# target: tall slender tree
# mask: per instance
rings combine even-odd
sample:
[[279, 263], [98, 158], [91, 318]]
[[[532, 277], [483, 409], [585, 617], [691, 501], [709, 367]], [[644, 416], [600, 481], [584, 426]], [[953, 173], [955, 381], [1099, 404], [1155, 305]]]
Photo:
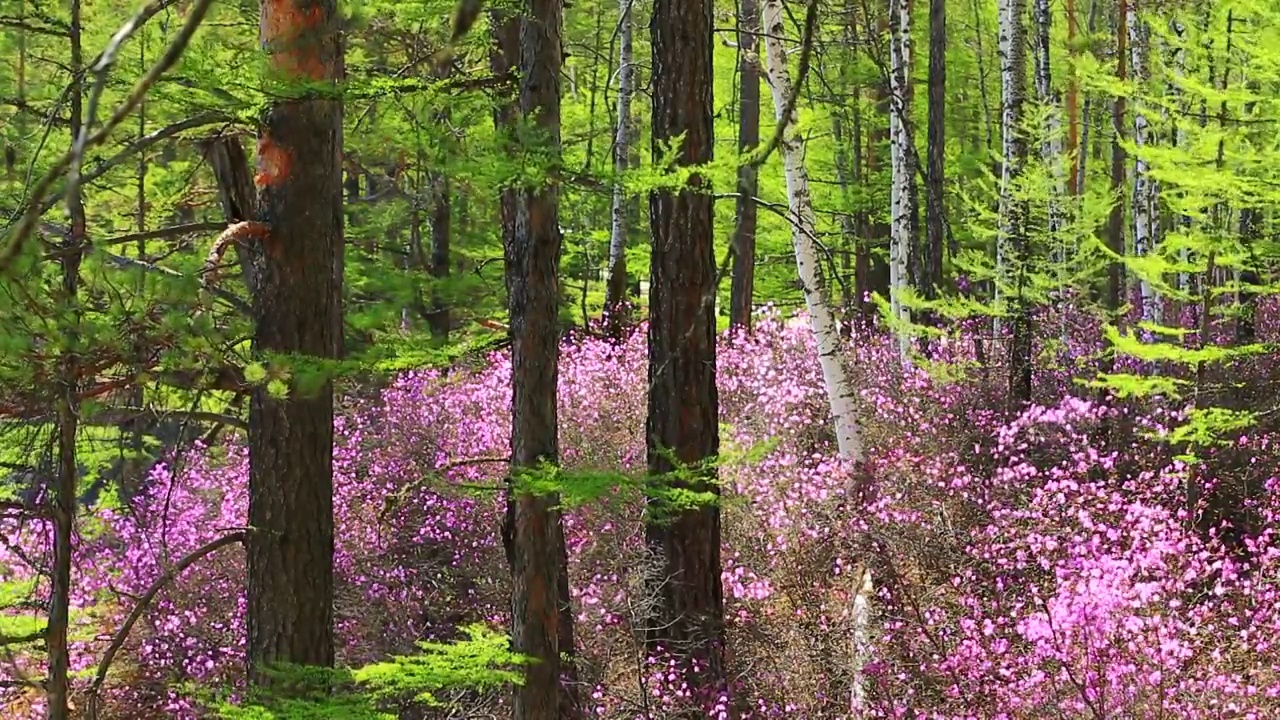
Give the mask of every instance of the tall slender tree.
[[943, 280], [943, 261], [947, 225], [945, 203], [945, 134], [946, 122], [945, 107], [946, 85], [946, 0], [930, 0], [929, 33], [927, 159], [926, 164], [926, 244], [924, 253], [923, 294], [927, 300], [937, 300]]
[[915, 233], [917, 227], [916, 188], [916, 155], [911, 134], [911, 59], [912, 55], [911, 16], [911, 0], [889, 0], [890, 46], [889, 86], [890, 90], [889, 126], [890, 130], [891, 184], [890, 289], [891, 312], [895, 323], [901, 358], [904, 363], [908, 361], [911, 316], [903, 297], [911, 283], [913, 259], [917, 252]]
[[[86, 244], [87, 220], [78, 177], [79, 167], [73, 164], [66, 202], [71, 225], [65, 238], [61, 262], [62, 280], [58, 300], [64, 323], [64, 352], [59, 364], [60, 386], [56, 406], [57, 459], [52, 508], [53, 530], [53, 560], [50, 568], [51, 584], [46, 638], [48, 673], [46, 684], [48, 720], [68, 720], [71, 716], [69, 631], [72, 587], [73, 535], [77, 509], [79, 466], [77, 451], [80, 404], [78, 400], [80, 365], [77, 355], [80, 289], [80, 269]], [[69, 90], [70, 132], [73, 145], [81, 143], [85, 125], [83, 98], [82, 6], [79, 0], [71, 0], [69, 30], [71, 83]]]
[[[563, 605], [561, 586], [567, 596], [563, 535], [557, 497], [520, 486], [522, 478], [559, 459], [557, 397], [561, 332], [558, 314], [561, 296], [559, 268], [563, 242], [558, 216], [559, 191], [553, 183], [521, 189], [517, 202], [513, 230], [505, 249], [512, 360], [511, 486], [502, 533], [512, 576], [512, 643], [515, 651], [533, 659], [525, 682], [515, 687], [513, 718], [535, 720], [574, 716], [575, 708], [561, 686], [561, 652], [572, 653], [571, 615]], [[560, 150], [560, 77], [562, 65], [562, 0], [531, 0], [521, 25], [519, 39], [519, 112], [538, 130], [535, 139], [556, 165]]]
[[[734, 257], [731, 283], [730, 320], [734, 326], [750, 329], [753, 304], [757, 222], [758, 168], [755, 163], [744, 163], [738, 170], [736, 213], [736, 221], [733, 239]], [[738, 149], [744, 155], [758, 145], [760, 137], [760, 59], [758, 55], [758, 38], [760, 26], [759, 6], [757, 0], [742, 0], [738, 13], [739, 104]]]
[[[261, 3], [261, 40], [269, 58], [269, 68], [293, 93], [274, 100], [263, 116], [258, 137], [256, 180], [260, 218], [269, 228], [250, 259], [257, 269], [252, 295], [255, 352], [268, 361], [272, 355], [298, 355], [330, 360], [342, 352], [343, 191], [342, 184], [342, 102], [334, 92], [344, 76], [341, 21], [335, 0], [288, 0]], [[261, 386], [252, 393], [249, 418], [250, 480], [248, 558], [248, 655], [251, 678], [263, 681], [262, 666], [279, 662], [324, 666], [334, 662], [333, 385], [327, 381], [314, 393], [302, 394], [298, 388], [281, 398]]]
[[[1144, 150], [1152, 141], [1147, 111], [1142, 102], [1135, 100], [1133, 110], [1133, 138], [1135, 149], [1133, 168], [1132, 214], [1134, 233], [1134, 256], [1141, 257], [1153, 252], [1158, 239], [1159, 222], [1158, 207], [1158, 184], [1152, 176]], [[1132, 76], [1141, 93], [1143, 83], [1148, 79], [1150, 55], [1150, 26], [1140, 14], [1136, 0], [1129, 0], [1126, 11], [1130, 45]], [[1139, 277], [1142, 321], [1157, 323], [1161, 321], [1160, 302], [1152, 283], [1147, 277]]]
[[[716, 381], [716, 337], [715, 328], [716, 268], [713, 250], [713, 205], [709, 178], [694, 171], [685, 188], [655, 190], [650, 197], [652, 248], [650, 273], [649, 392], [646, 428], [647, 468], [655, 484], [670, 484], [719, 498], [714, 469], [706, 465], [719, 450], [719, 408]], [[646, 520], [646, 542], [659, 566], [652, 575], [653, 612], [646, 630], [648, 646], [696, 660], [697, 671], [688, 674], [694, 696], [711, 691], [723, 680], [724, 637], [720, 545], [720, 509], [716, 501], [690, 508], [673, 508], [656, 492]], [[656, 0], [651, 28], [653, 89], [652, 138], [654, 159], [662, 159], [675, 141], [675, 164], [688, 167], [709, 163], [713, 152], [713, 0]]]
[[[614, 147], [614, 169], [620, 176], [629, 168], [634, 134], [631, 106], [635, 88], [636, 70], [634, 55], [635, 0], [619, 0], [620, 13], [619, 26], [619, 53], [617, 119]], [[617, 181], [613, 191], [612, 220], [609, 253], [609, 270], [605, 312], [616, 331], [619, 327], [628, 285], [628, 273], [626, 261], [626, 250], [628, 231], [628, 197], [623, 184]]]
[[1030, 402], [1032, 381], [1031, 334], [1031, 312], [1026, 294], [1029, 256], [1029, 242], [1027, 226], [1027, 204], [1020, 186], [1027, 162], [1028, 150], [1024, 116], [1026, 96], [1026, 0], [1002, 0], [1000, 10], [1000, 46], [1001, 50], [1003, 163], [1000, 190], [1000, 225], [997, 246], [998, 288], [1008, 297], [1001, 310], [1006, 309], [1011, 318], [1011, 334], [1008, 349], [1008, 396], [1015, 405]]

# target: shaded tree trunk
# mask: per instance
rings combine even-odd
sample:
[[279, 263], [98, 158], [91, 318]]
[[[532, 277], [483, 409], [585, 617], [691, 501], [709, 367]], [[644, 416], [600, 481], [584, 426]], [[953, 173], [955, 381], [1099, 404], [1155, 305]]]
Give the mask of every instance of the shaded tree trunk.
[[[921, 289], [926, 300], [937, 300], [940, 294], [943, 280], [943, 253], [946, 242], [946, 220], [944, 184], [945, 162], [945, 102], [946, 80], [945, 60], [946, 46], [946, 0], [930, 0], [929, 37], [927, 153], [926, 232], [926, 247], [924, 255], [924, 283]], [[936, 321], [933, 312], [926, 313], [926, 323], [933, 325]]]
[[[752, 321], [756, 248], [757, 205], [754, 199], [758, 194], [758, 169], [753, 163], [739, 167], [737, 184], [736, 221], [733, 239], [734, 256], [731, 285], [730, 318], [732, 325], [750, 330]], [[760, 28], [759, 6], [756, 0], [742, 0], [738, 20], [740, 94], [738, 138], [738, 150], [744, 155], [758, 145], [760, 137], [760, 80], [757, 36]]]
[[[1122, 304], [1125, 283], [1123, 259], [1125, 252], [1123, 191], [1125, 180], [1125, 151], [1123, 146], [1124, 134], [1125, 100], [1123, 96], [1113, 98], [1110, 189], [1113, 195], [1113, 201], [1107, 227], [1107, 245], [1116, 258], [1109, 264], [1105, 303], [1107, 310], [1114, 316], [1118, 313]], [[1117, 61], [1117, 79], [1122, 82], [1127, 79], [1127, 0], [1119, 0], [1116, 35]]]
[[[652, 241], [650, 305], [648, 413], [646, 427], [647, 467], [655, 486], [670, 483], [719, 498], [714, 469], [703, 465], [719, 452], [715, 318], [716, 268], [713, 250], [713, 203], [709, 179], [695, 174], [682, 191], [658, 190], [650, 195]], [[686, 680], [694, 697], [703, 700], [722, 687], [724, 676], [724, 636], [720, 546], [720, 509], [717, 502], [672, 511], [658, 499], [651, 500], [646, 520], [646, 543], [659, 565], [652, 574], [653, 609], [646, 631], [647, 646], [698, 661], [696, 671], [689, 667]], [[662, 158], [664, 146], [683, 135], [675, 160], [680, 166], [708, 163], [713, 156], [713, 0], [656, 0], [651, 28], [653, 95], [652, 138], [654, 159]], [[678, 466], [692, 469], [677, 480], [671, 476]], [[688, 717], [705, 717], [692, 711]]]
[[[249, 419], [250, 480], [248, 556], [248, 655], [251, 679], [263, 683], [262, 666], [280, 662], [326, 666], [334, 664], [333, 483], [333, 385], [327, 381], [314, 394], [302, 395], [293, 387], [286, 398], [276, 397], [260, 386], [252, 392]], [[254, 347], [257, 354], [293, 354], [325, 359], [340, 357], [343, 233], [342, 104], [333, 97], [304, 94], [275, 101], [264, 115], [259, 132], [256, 178], [259, 212], [271, 230], [257, 250], [259, 273], [253, 289]], [[273, 70], [293, 81], [339, 83], [344, 77], [339, 14], [334, 0], [298, 0], [262, 4], [262, 42]]]
[[[71, 223], [64, 245], [61, 288], [59, 298], [65, 347], [60, 363], [61, 391], [56, 403], [57, 459], [52, 498], [53, 556], [50, 568], [50, 593], [45, 641], [48, 673], [45, 683], [48, 720], [67, 720], [71, 717], [69, 631], [72, 584], [72, 568], [79, 473], [76, 443], [79, 423], [78, 381], [80, 370], [77, 355], [79, 311], [79, 275], [86, 239], [86, 216], [78, 181], [67, 194], [66, 201]], [[73, 144], [83, 131], [83, 71], [81, 2], [71, 0], [69, 29], [71, 84], [69, 90], [70, 132]]]
[[[558, 190], [553, 183], [518, 191], [513, 232], [505, 249], [512, 357], [512, 479], [503, 526], [503, 539], [512, 576], [512, 649], [536, 661], [527, 670], [526, 682], [514, 688], [513, 718], [535, 720], [578, 716], [572, 683], [562, 690], [562, 652], [573, 653], [572, 616], [567, 607], [568, 582], [562, 529], [556, 494], [536, 494], [520, 486], [521, 477], [547, 463], [558, 463], [557, 389], [561, 331], [558, 319], [560, 296], [559, 266], [563, 242], [558, 219]], [[533, 0], [519, 30], [520, 111], [539, 131], [538, 141], [558, 160], [560, 149], [560, 96], [562, 0]], [[508, 28], [499, 27], [499, 37], [504, 40]]]
[[447, 340], [451, 326], [451, 319], [447, 301], [439, 285], [450, 276], [450, 250], [452, 227], [451, 185], [447, 176], [442, 172], [435, 172], [430, 175], [429, 181], [432, 200], [432, 208], [430, 224], [432, 247], [430, 273], [434, 281], [431, 294], [431, 307], [428, 317], [428, 323], [433, 337]]

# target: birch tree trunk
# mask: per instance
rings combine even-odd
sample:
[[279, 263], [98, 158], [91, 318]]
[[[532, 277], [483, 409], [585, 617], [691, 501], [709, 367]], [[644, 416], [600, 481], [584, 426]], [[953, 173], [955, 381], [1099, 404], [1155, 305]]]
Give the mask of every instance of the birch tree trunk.
[[[795, 114], [785, 115], [792, 90], [783, 38], [784, 31], [782, 0], [764, 0], [762, 7], [767, 61], [766, 69], [775, 109], [775, 117], [784, 127], [780, 148], [783, 157], [793, 242], [798, 272], [818, 350], [818, 354], [835, 427], [838, 450], [841, 456], [855, 465], [863, 460], [863, 442], [854, 403], [854, 390], [841, 358], [842, 341], [836, 316], [831, 305], [818, 254], [815, 218], [805, 162], [805, 144], [795, 127]], [[865, 578], [867, 592], [858, 594], [859, 600], [855, 601], [850, 709], [854, 718], [864, 717], [866, 707], [863, 669], [870, 655], [869, 624], [870, 573]]]
[[[1133, 111], [1134, 143], [1135, 147], [1132, 207], [1134, 234], [1134, 255], [1140, 258], [1152, 252], [1158, 239], [1158, 189], [1156, 181], [1151, 177], [1147, 161], [1143, 156], [1143, 149], [1149, 142], [1149, 122], [1142, 102], [1135, 99]], [[1148, 74], [1150, 27], [1139, 15], [1136, 0], [1130, 0], [1126, 10], [1131, 60], [1132, 77], [1140, 92]], [[1157, 323], [1161, 322], [1160, 301], [1150, 280], [1140, 275], [1141, 318], [1144, 322]]]
[[901, 300], [908, 286], [913, 239], [912, 234], [916, 210], [912, 193], [915, 170], [908, 125], [909, 113], [909, 70], [911, 58], [910, 0], [889, 0], [890, 40], [890, 145], [892, 180], [891, 185], [890, 290], [890, 304], [902, 362], [909, 362], [910, 328], [910, 313]]
[[1027, 255], [1026, 201], [1019, 196], [1019, 184], [1025, 169], [1028, 147], [1024, 126], [1024, 108], [1026, 93], [1026, 0], [1003, 0], [1000, 9], [1000, 35], [1003, 109], [1002, 124], [1003, 164], [1000, 197], [1000, 224], [997, 245], [998, 290], [1007, 285], [1012, 296], [1009, 305], [1012, 329], [1009, 348], [1009, 398], [1015, 404], [1029, 402], [1031, 393], [1031, 346], [1030, 311], [1024, 296]]
[[779, 147], [783, 157], [793, 242], [798, 271], [812, 328], [817, 341], [820, 363], [836, 429], [837, 444], [841, 456], [856, 462], [861, 461], [863, 452], [861, 432], [857, 421], [852, 385], [841, 361], [841, 340], [838, 323], [828, 295], [827, 283], [822, 271], [816, 239], [816, 225], [805, 159], [805, 141], [795, 129], [796, 116], [783, 117], [792, 88], [783, 41], [784, 32], [782, 0], [764, 0], [763, 9], [767, 63], [766, 68], [777, 121], [786, 125]]
[[[635, 66], [633, 58], [634, 16], [633, 5], [639, 0], [619, 0], [620, 9], [618, 98], [617, 103], [617, 123], [614, 147], [614, 170], [620, 176], [629, 168], [631, 149], [631, 108], [635, 82]], [[616, 327], [621, 315], [626, 294], [628, 275], [625, 256], [628, 225], [628, 200], [623, 183], [616, 182], [613, 192], [611, 233], [609, 251], [609, 271], [605, 309], [608, 322]]]

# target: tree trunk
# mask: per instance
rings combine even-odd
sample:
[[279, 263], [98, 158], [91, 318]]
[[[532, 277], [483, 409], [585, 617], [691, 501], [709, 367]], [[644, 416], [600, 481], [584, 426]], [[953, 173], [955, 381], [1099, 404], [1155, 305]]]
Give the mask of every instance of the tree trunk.
[[1068, 193], [1073, 197], [1082, 194], [1079, 177], [1081, 147], [1079, 121], [1079, 86], [1076, 65], [1077, 52], [1076, 41], [1078, 25], [1076, 13], [1076, 0], [1066, 0], [1067, 44], [1069, 57], [1068, 64], [1068, 82], [1065, 103], [1067, 122], [1066, 149], [1069, 166], [1067, 182]]
[[[561, 651], [572, 653], [572, 635], [568, 635], [568, 647], [560, 647], [573, 616], [562, 607], [561, 586], [568, 590], [558, 498], [555, 494], [537, 494], [519, 486], [521, 475], [537, 471], [542, 463], [558, 463], [557, 389], [561, 331], [558, 316], [560, 297], [559, 267], [563, 241], [558, 220], [558, 190], [554, 184], [520, 189], [513, 236], [505, 251], [512, 354], [512, 484], [502, 531], [513, 582], [512, 611], [512, 650], [535, 660], [527, 669], [526, 682], [515, 687], [513, 717], [519, 720], [537, 720], [576, 716], [576, 705], [561, 687]], [[519, 110], [539, 131], [538, 142], [558, 160], [560, 149], [560, 96], [562, 0], [532, 0], [520, 31], [520, 73]]]
[[[52, 497], [53, 552], [46, 639], [48, 674], [46, 681], [47, 720], [66, 720], [70, 718], [70, 673], [69, 633], [72, 584], [72, 569], [79, 472], [77, 454], [79, 403], [77, 399], [77, 381], [80, 371], [77, 353], [79, 316], [79, 273], [86, 240], [86, 217], [78, 181], [73, 183], [66, 199], [71, 225], [62, 259], [61, 316], [66, 324], [63, 331], [66, 349], [60, 362], [62, 392], [56, 403], [58, 457]], [[81, 7], [79, 0], [71, 0], [69, 25], [71, 85], [69, 91], [70, 130], [72, 143], [76, 142], [83, 130], [83, 73]], [[78, 166], [70, 170], [78, 174]]]
[[[946, 43], [946, 0], [930, 0], [928, 88], [928, 124], [926, 216], [927, 220], [924, 284], [922, 290], [926, 300], [935, 301], [940, 296], [943, 279], [943, 253], [946, 242], [945, 179], [945, 101], [946, 79], [945, 63]], [[935, 324], [934, 314], [931, 310], [927, 315], [929, 324]]]
[[[1107, 241], [1108, 247], [1116, 257], [1109, 265], [1105, 305], [1114, 318], [1122, 304], [1125, 283], [1123, 260], [1125, 253], [1123, 190], [1125, 180], [1123, 134], [1125, 107], [1125, 100], [1123, 96], [1113, 98], [1112, 113], [1113, 138], [1111, 148], [1111, 167], [1110, 184], [1113, 200], [1108, 222]], [[1116, 35], [1117, 51], [1117, 79], [1123, 83], [1127, 78], [1127, 0], [1119, 0]]]
[[783, 156], [793, 243], [799, 276], [817, 346], [840, 455], [856, 463], [863, 459], [863, 444], [854, 403], [854, 389], [842, 362], [842, 343], [837, 320], [831, 306], [816, 239], [816, 225], [807, 169], [804, 163], [806, 149], [804, 138], [796, 131], [796, 115], [784, 116], [792, 89], [784, 43], [785, 31], [781, 0], [764, 0], [763, 7], [768, 79], [772, 94], [777, 122], [786, 124], [779, 147]]
[[[787, 114], [788, 100], [792, 92], [785, 46], [782, 0], [764, 0], [763, 8], [768, 77], [775, 108], [775, 119], [784, 126], [780, 147], [783, 156], [793, 243], [798, 272], [817, 348], [840, 456], [855, 465], [863, 461], [863, 442], [858, 420], [853, 386], [843, 364], [842, 339], [836, 316], [831, 307], [816, 240], [816, 225], [807, 170], [804, 163], [805, 143], [797, 131], [795, 113]], [[851, 668], [852, 712], [859, 718], [866, 709], [863, 664], [869, 655], [868, 613], [859, 613], [853, 657], [859, 659], [856, 667]]]
[[[706, 700], [723, 686], [724, 674], [723, 594], [721, 580], [719, 492], [714, 469], [703, 465], [719, 452], [715, 318], [716, 268], [713, 250], [713, 202], [709, 178], [694, 174], [685, 190], [657, 190], [649, 196], [652, 235], [649, 354], [649, 398], [646, 428], [647, 466], [653, 482], [710, 494], [718, 501], [668, 513], [660, 498], [651, 501], [646, 521], [646, 543], [661, 566], [652, 574], [654, 603], [646, 635], [648, 648], [673, 653], [688, 660], [686, 680], [695, 699]], [[655, 160], [663, 157], [665, 145], [682, 136], [676, 155], [677, 165], [701, 165], [713, 159], [713, 0], [656, 0], [651, 28], [653, 90], [652, 145]], [[675, 479], [677, 466], [692, 470]], [[692, 711], [687, 717], [705, 717]]]
[[438, 286], [450, 276], [450, 244], [452, 233], [452, 220], [451, 187], [447, 176], [442, 172], [432, 172], [429, 177], [432, 202], [430, 226], [432, 248], [430, 274], [434, 280], [431, 295], [431, 308], [429, 312], [428, 323], [433, 337], [443, 340], [448, 340], [451, 323], [450, 313], [444, 294]]
[[910, 96], [911, 34], [910, 0], [890, 0], [890, 113], [889, 118], [892, 179], [891, 192], [890, 283], [890, 301], [894, 331], [898, 339], [900, 356], [905, 365], [909, 360], [910, 327], [911, 319], [910, 312], [902, 300], [911, 280], [911, 261], [914, 253], [916, 216], [914, 185], [915, 181], [915, 155], [910, 134]]
[[[734, 259], [731, 284], [730, 321], [733, 326], [750, 330], [752, 321], [757, 216], [758, 210], [755, 198], [758, 194], [758, 168], [753, 164], [746, 164], [738, 169], [736, 215], [736, 224], [733, 237]], [[739, 27], [738, 40], [740, 87], [740, 113], [738, 133], [738, 150], [743, 156], [758, 145], [760, 133], [760, 80], [757, 36], [760, 28], [758, 0], [742, 0], [738, 19]]]
[[1008, 395], [1012, 405], [1018, 407], [1031, 401], [1032, 363], [1031, 311], [1026, 297], [1029, 250], [1027, 231], [1027, 202], [1017, 196], [1028, 157], [1028, 143], [1024, 126], [1024, 106], [1026, 95], [1026, 0], [1002, 0], [1000, 15], [1000, 43], [1002, 55], [1002, 91], [1003, 101], [1002, 132], [1004, 153], [1000, 200], [1000, 227], [998, 241], [998, 287], [1011, 296], [1006, 304], [1011, 320], [1008, 377]]
[[[1158, 241], [1159, 218], [1158, 211], [1158, 189], [1156, 181], [1151, 176], [1142, 150], [1149, 142], [1149, 124], [1142, 101], [1135, 100], [1133, 113], [1135, 153], [1133, 175], [1133, 193], [1134, 255], [1141, 257], [1153, 252]], [[1150, 28], [1146, 21], [1139, 17], [1136, 0], [1129, 0], [1126, 12], [1131, 55], [1132, 76], [1140, 91], [1148, 76]], [[1141, 317], [1144, 322], [1161, 323], [1160, 301], [1150, 280], [1140, 276]]]
[[[614, 150], [614, 168], [619, 177], [629, 169], [631, 154], [631, 141], [633, 134], [631, 111], [636, 75], [633, 54], [633, 41], [635, 21], [633, 5], [636, 0], [620, 0], [620, 36], [617, 123]], [[623, 185], [619, 180], [613, 189], [612, 224], [609, 251], [609, 271], [605, 309], [606, 319], [612, 329], [612, 334], [617, 336], [626, 322], [625, 309], [628, 274], [626, 262], [626, 253], [628, 226], [628, 199]]]
[[[333, 565], [334, 544], [332, 462], [333, 434], [333, 387], [331, 381], [306, 397], [293, 388], [283, 399], [260, 387], [252, 392], [249, 423], [250, 479], [248, 558], [248, 656], [251, 680], [263, 682], [262, 666], [280, 662], [327, 666], [334, 664]], [[254, 346], [256, 354], [294, 354], [332, 360], [340, 355], [343, 234], [342, 141], [342, 101], [317, 94], [277, 100], [267, 110], [259, 131], [256, 184], [259, 191], [259, 211], [271, 230], [257, 253], [260, 272], [253, 294]], [[288, 80], [338, 84], [344, 77], [339, 17], [335, 0], [298, 0], [262, 4], [262, 41], [272, 69]]]

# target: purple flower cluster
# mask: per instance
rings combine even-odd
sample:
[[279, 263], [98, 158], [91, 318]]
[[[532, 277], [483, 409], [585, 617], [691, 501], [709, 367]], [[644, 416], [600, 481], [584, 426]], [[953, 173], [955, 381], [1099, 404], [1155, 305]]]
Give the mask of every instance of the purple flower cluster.
[[[936, 377], [899, 363], [896, 344], [878, 336], [851, 341], [848, 358], [867, 432], [868, 460], [857, 468], [837, 457], [813, 340], [805, 322], [767, 316], [752, 333], [722, 337], [718, 378], [724, 426], [723, 572], [731, 683], [714, 697], [696, 698], [671, 658], [646, 654], [639, 642], [646, 603], [640, 500], [623, 487], [566, 514], [583, 705], [593, 718], [657, 718], [695, 703], [710, 717], [847, 718], [858, 664], [853, 604], [867, 567], [874, 580], [870, 660], [863, 670], [872, 717], [1030, 720], [1047, 717], [1186, 719], [1280, 717], [1280, 451], [1280, 436], [1260, 427], [1192, 463], [1154, 434], [1176, 423], [1185, 408], [1156, 402], [1104, 403], [1074, 380], [1091, 375], [1101, 338], [1096, 326], [1075, 315], [1045, 319], [1058, 336], [1040, 352], [1035, 405], [1010, 417], [998, 389], [999, 367]], [[413, 650], [414, 640], [452, 640], [468, 622], [507, 623], [509, 586], [497, 531], [509, 433], [510, 358], [495, 354], [481, 369], [406, 372], [372, 398], [349, 399], [336, 423], [337, 617], [341, 663], [357, 665]], [[75, 569], [74, 669], [91, 671], [135, 598], [180, 557], [246, 521], [248, 458], [241, 438], [212, 447], [190, 447], [152, 469], [147, 493], [125, 510], [94, 509], [82, 519]], [[236, 689], [244, 662], [244, 554], [233, 546], [199, 562], [165, 590], [135, 629], [108, 682], [109, 717], [200, 717], [187, 685]], [[565, 343], [560, 376], [561, 459], [567, 468], [641, 472], [644, 464], [645, 341], [642, 329], [621, 344], [585, 337]], [[28, 581], [48, 555], [47, 527], [0, 519], [0, 582]], [[932, 344], [936, 360], [970, 363], [981, 349], [965, 334]], [[4, 717], [38, 716], [39, 696], [15, 691], [0, 697]], [[41, 657], [19, 654], [16, 668], [40, 677]]]

